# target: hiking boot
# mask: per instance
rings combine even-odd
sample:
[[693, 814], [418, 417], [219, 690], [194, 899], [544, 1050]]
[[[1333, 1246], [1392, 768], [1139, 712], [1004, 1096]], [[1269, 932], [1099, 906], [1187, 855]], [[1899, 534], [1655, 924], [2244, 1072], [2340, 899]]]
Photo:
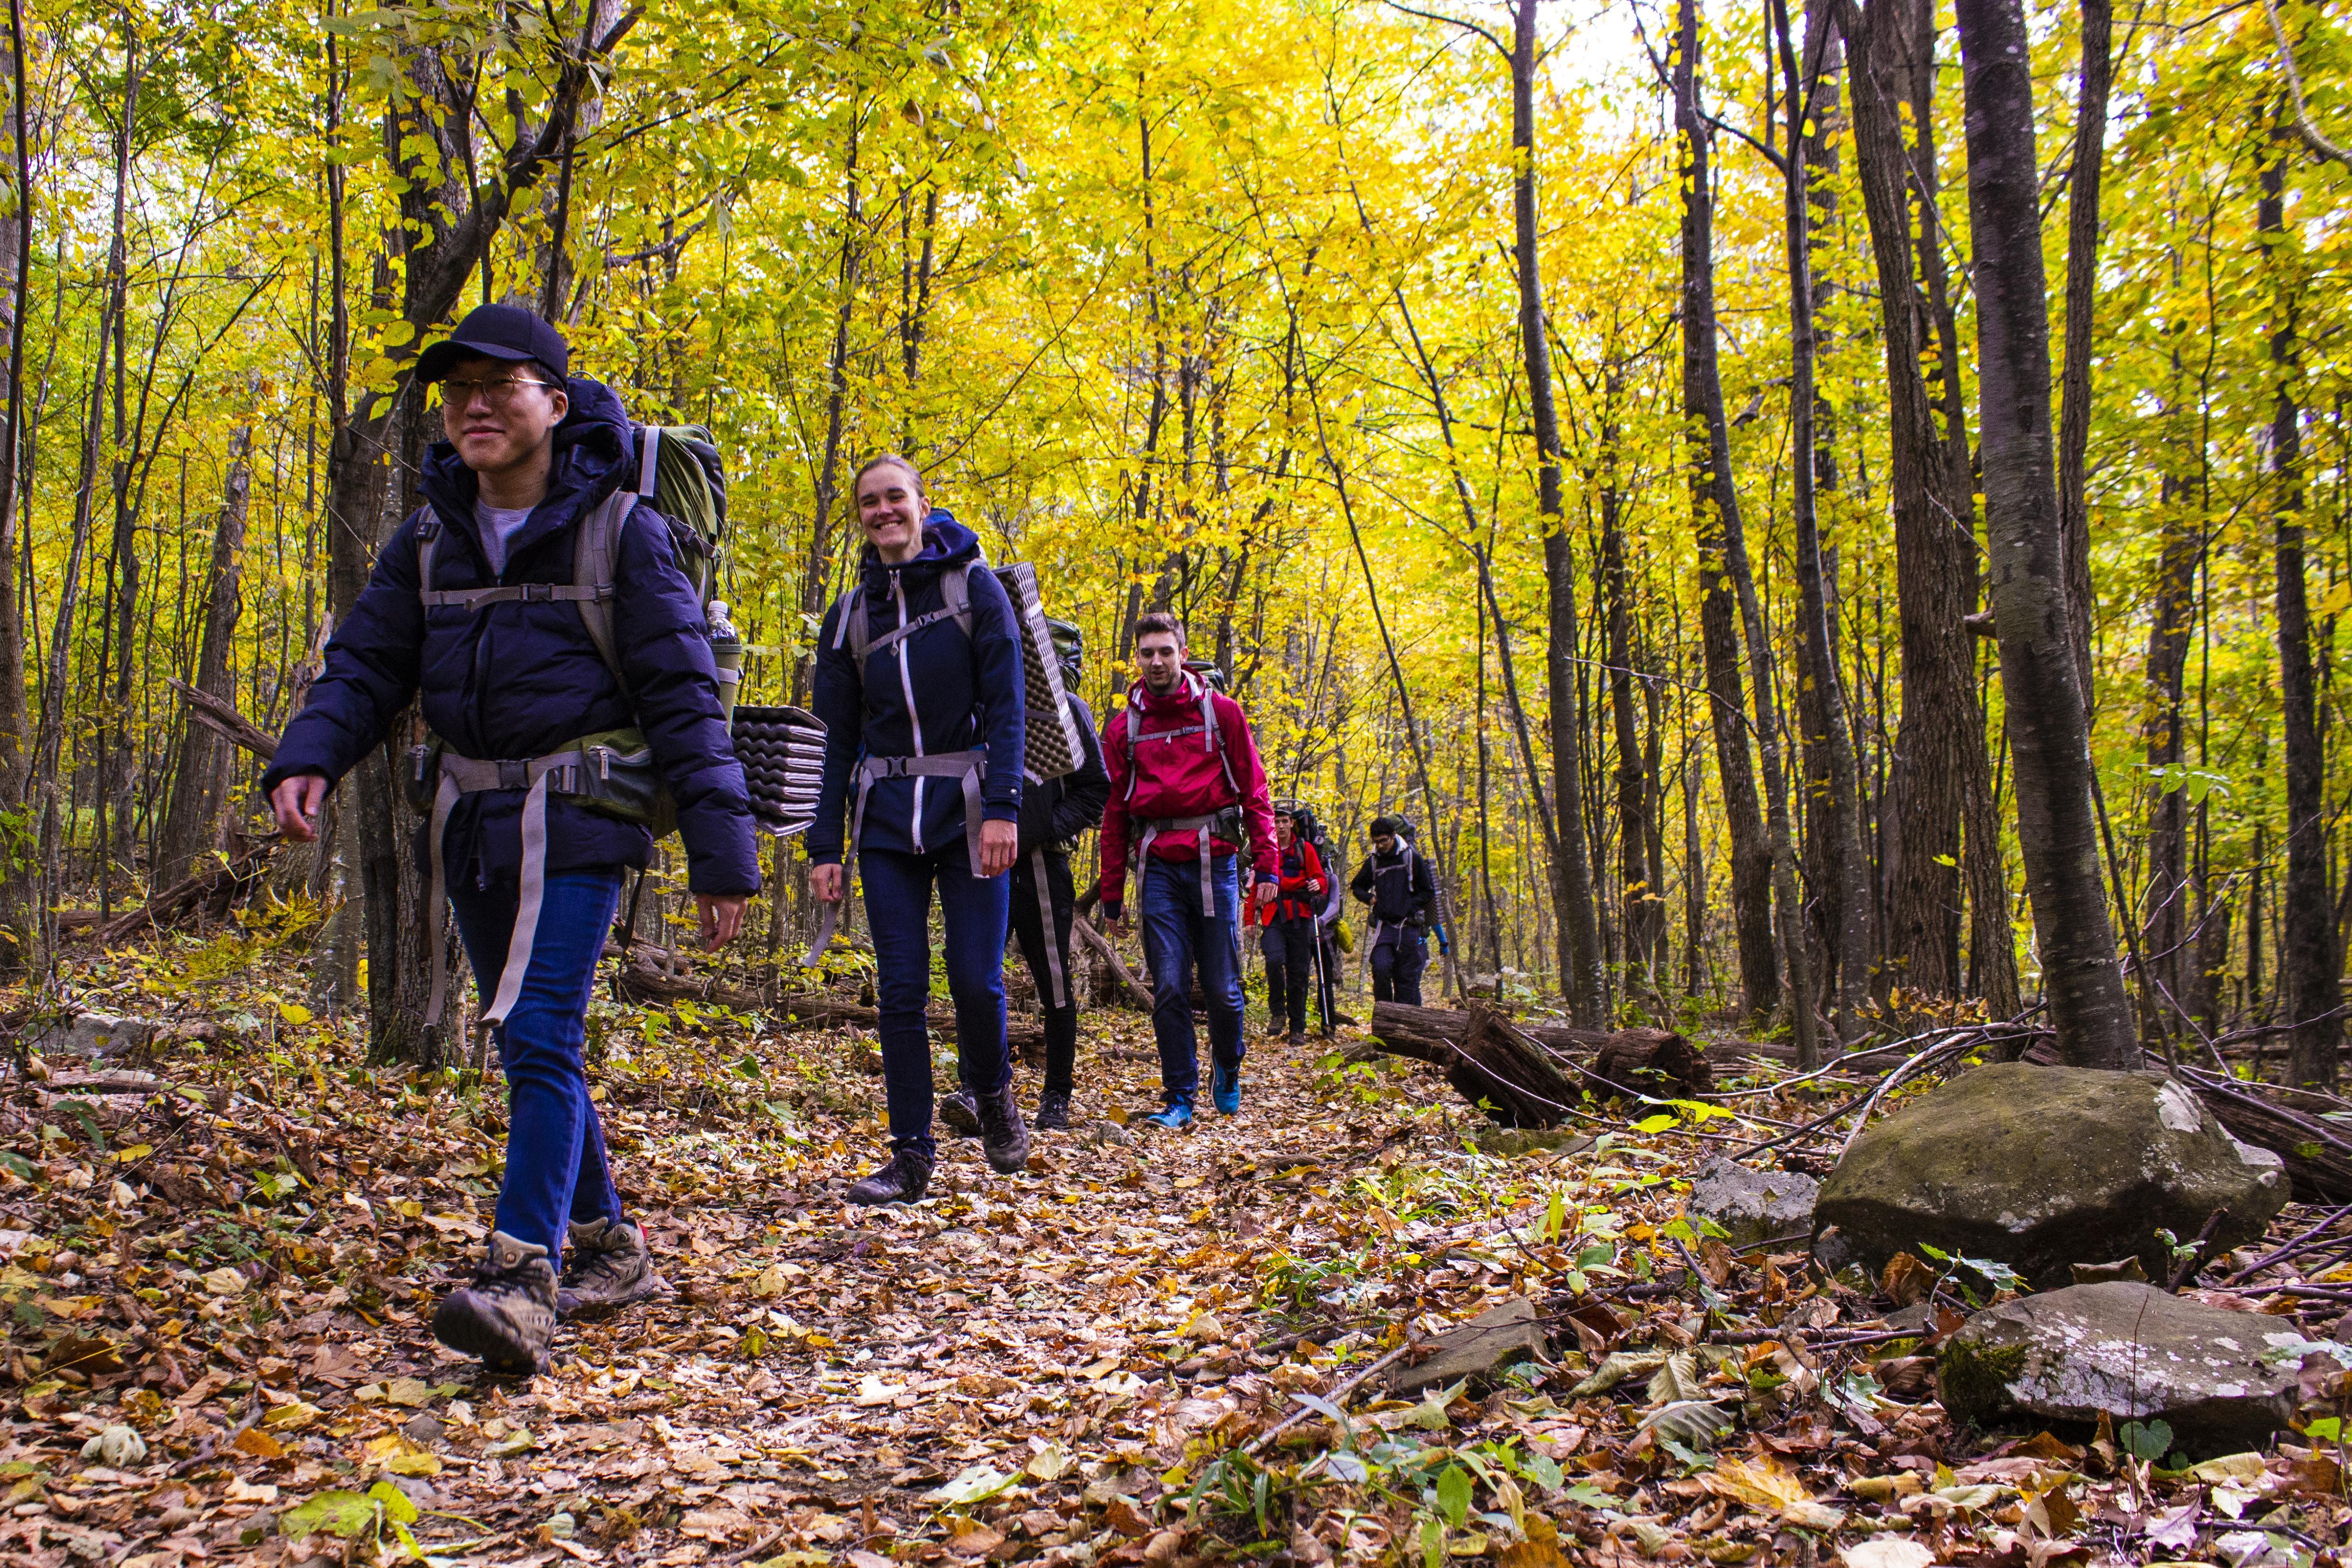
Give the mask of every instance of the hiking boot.
[[1143, 1118], [1147, 1125], [1171, 1131], [1189, 1130], [1193, 1121], [1192, 1108], [1189, 1099], [1177, 1099], [1171, 1100], [1160, 1110]]
[[1307, 1044], [1307, 1037], [1304, 1031], [1293, 1031], [1288, 1037], [1288, 1044], [1293, 1050], [1304, 1050]]
[[1039, 1131], [1066, 1131], [1070, 1128], [1069, 1110], [1071, 1094], [1066, 1091], [1045, 1090], [1041, 1095], [1040, 1107], [1034, 1122], [1034, 1128]]
[[1028, 1131], [1018, 1112], [1010, 1083], [993, 1094], [976, 1096], [984, 1154], [991, 1167], [1002, 1175], [1024, 1172], [1031, 1148]]
[[1227, 1063], [1218, 1062], [1213, 1067], [1212, 1084], [1213, 1103], [1221, 1115], [1231, 1116], [1238, 1114], [1240, 1107], [1240, 1062]]
[[557, 1279], [546, 1247], [494, 1231], [472, 1283], [450, 1293], [436, 1308], [433, 1321], [434, 1337], [452, 1349], [478, 1358], [493, 1373], [531, 1375], [546, 1370], [557, 1320]]
[[976, 1137], [982, 1131], [977, 1099], [971, 1088], [960, 1086], [956, 1091], [941, 1100], [939, 1106], [940, 1120], [961, 1136]]
[[567, 1263], [555, 1298], [559, 1319], [596, 1319], [650, 1297], [661, 1289], [663, 1282], [653, 1268], [642, 1226], [618, 1217], [572, 1223], [567, 1238]]
[[871, 1205], [914, 1203], [923, 1199], [932, 1173], [933, 1162], [914, 1149], [898, 1148], [887, 1164], [849, 1186], [845, 1195], [849, 1203]]

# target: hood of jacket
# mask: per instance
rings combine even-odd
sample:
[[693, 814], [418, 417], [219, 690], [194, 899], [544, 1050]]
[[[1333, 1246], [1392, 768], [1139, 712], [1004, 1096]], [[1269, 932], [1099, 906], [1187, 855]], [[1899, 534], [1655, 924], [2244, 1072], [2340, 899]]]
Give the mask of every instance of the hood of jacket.
[[[507, 558], [512, 563], [532, 545], [607, 497], [625, 481], [634, 480], [635, 452], [629, 420], [620, 396], [604, 383], [574, 376], [566, 382], [570, 410], [555, 430], [548, 489], [522, 531], [509, 542]], [[479, 479], [446, 439], [426, 448], [421, 462], [421, 492], [453, 533], [482, 553], [474, 517]]]

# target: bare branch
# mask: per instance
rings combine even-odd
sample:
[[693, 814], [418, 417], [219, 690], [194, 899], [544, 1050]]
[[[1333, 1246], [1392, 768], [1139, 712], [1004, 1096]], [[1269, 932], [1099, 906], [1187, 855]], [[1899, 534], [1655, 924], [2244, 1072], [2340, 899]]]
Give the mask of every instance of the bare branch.
[[2280, 61], [2290, 89], [2297, 132], [2308, 148], [2316, 155], [2352, 168], [2352, 155], [2328, 140], [2316, 127], [2310, 116], [2294, 54], [2280, 15], [2277, 0], [2263, 0], [2271, 28], [2278, 46]]

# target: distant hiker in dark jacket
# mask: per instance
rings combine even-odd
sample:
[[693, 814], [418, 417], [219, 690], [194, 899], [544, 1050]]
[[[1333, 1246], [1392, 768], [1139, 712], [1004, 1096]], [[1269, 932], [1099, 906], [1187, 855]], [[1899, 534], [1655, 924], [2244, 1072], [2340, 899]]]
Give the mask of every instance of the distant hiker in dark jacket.
[[1317, 968], [1319, 921], [1335, 873], [1326, 868], [1315, 846], [1297, 833], [1295, 808], [1287, 803], [1276, 806], [1275, 816], [1279, 857], [1276, 898], [1265, 907], [1261, 943], [1265, 967], [1270, 1033], [1280, 1033], [1286, 1016], [1290, 1046], [1297, 1049], [1306, 1045], [1307, 1003]]
[[[1070, 866], [1070, 848], [1081, 834], [1097, 827], [1109, 792], [1090, 708], [1074, 694], [1066, 698], [1084, 748], [1078, 769], [1042, 784], [1024, 781], [1016, 860], [1012, 873], [1011, 914], [1013, 929], [1038, 996], [1045, 1039], [1045, 1073], [1034, 1126], [1039, 1131], [1067, 1130], [1075, 1079], [1078, 1009], [1069, 952], [1076, 898]], [[967, 1081], [941, 1105], [941, 1118], [962, 1133], [981, 1132], [977, 1099]], [[1065, 680], [1072, 688], [1077, 683], [1079, 658], [1065, 645]], [[1055, 623], [1058, 640], [1066, 623]]]
[[1371, 823], [1372, 853], [1362, 864], [1350, 884], [1354, 898], [1370, 906], [1371, 935], [1370, 956], [1375, 999], [1421, 1005], [1420, 981], [1427, 961], [1423, 931], [1430, 923], [1436, 896], [1435, 877], [1429, 862], [1405, 837], [1402, 819], [1383, 816]]
[[1165, 1106], [1145, 1121], [1169, 1131], [1191, 1126], [1199, 1074], [1190, 991], [1196, 964], [1207, 1006], [1213, 1058], [1212, 1101], [1223, 1115], [1238, 1115], [1244, 1046], [1240, 945], [1244, 854], [1248, 860], [1252, 902], [1269, 902], [1276, 889], [1276, 858], [1270, 797], [1256, 744], [1242, 708], [1185, 668], [1183, 626], [1175, 616], [1154, 611], [1137, 621], [1136, 659], [1142, 674], [1104, 731], [1103, 752], [1112, 790], [1101, 837], [1101, 905], [1115, 935], [1119, 926], [1129, 868], [1133, 865], [1145, 952], [1152, 972], [1154, 1027], [1160, 1058]]
[[[595, 381], [567, 377], [568, 347], [555, 329], [520, 308], [484, 305], [418, 360], [417, 376], [439, 384], [446, 437], [423, 457], [424, 506], [394, 532], [262, 780], [285, 834], [307, 842], [326, 792], [383, 740], [414, 697], [446, 751], [446, 778], [469, 759], [490, 765], [490, 782], [449, 804], [440, 844], [447, 893], [488, 1015], [495, 987], [509, 1008], [494, 1030], [511, 1099], [506, 1168], [487, 1255], [471, 1285], [446, 1297], [434, 1316], [436, 1337], [503, 1372], [543, 1369], [558, 1316], [613, 1310], [657, 1289], [641, 1226], [623, 1216], [583, 1065], [586, 1005], [626, 868], [646, 866], [654, 842], [646, 827], [592, 811], [558, 788], [526, 789], [522, 777], [582, 737], [637, 725], [676, 805], [706, 944], [731, 940], [760, 879], [744, 778], [730, 744], [699, 602], [675, 562], [667, 523], [640, 502], [619, 532], [612, 623], [627, 692], [614, 678], [574, 604], [518, 595], [425, 607], [421, 594], [572, 583], [575, 531], [587, 513], [635, 480], [634, 435], [615, 395]], [[543, 813], [544, 853], [528, 855], [522, 827]], [[431, 584], [419, 584], [421, 539], [434, 537]], [[511, 995], [501, 983], [512, 947], [522, 966]], [[419, 830], [419, 858], [431, 864], [430, 831]]]
[[957, 1018], [960, 1075], [975, 1089], [986, 1158], [1003, 1174], [1025, 1167], [1029, 1135], [1013, 1102], [1003, 979], [1012, 866], [1017, 850], [1025, 738], [1024, 659], [1010, 600], [982, 558], [976, 535], [929, 502], [919, 472], [903, 458], [879, 456], [859, 469], [853, 487], [866, 542], [857, 586], [836, 601], [820, 626], [813, 707], [826, 727], [826, 751], [815, 821], [806, 838], [814, 896], [835, 905], [846, 896], [845, 858], [857, 859], [875, 956], [892, 1160], [846, 1191], [852, 1203], [911, 1203], [923, 1197], [936, 1162], [931, 1060], [925, 1008], [930, 984], [929, 907], [935, 885], [943, 914], [947, 978]]

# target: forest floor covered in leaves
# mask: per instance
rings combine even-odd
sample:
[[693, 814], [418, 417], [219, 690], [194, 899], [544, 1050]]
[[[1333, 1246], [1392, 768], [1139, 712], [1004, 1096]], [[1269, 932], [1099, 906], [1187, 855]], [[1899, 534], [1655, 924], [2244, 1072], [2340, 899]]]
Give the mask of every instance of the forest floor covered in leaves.
[[[2193, 1467], [2127, 1433], [1956, 1430], [1935, 1400], [1933, 1345], [1990, 1287], [1956, 1268], [1869, 1282], [1812, 1272], [1799, 1239], [1738, 1255], [1681, 1216], [1696, 1161], [1767, 1137], [1853, 1091], [1832, 1079], [1779, 1093], [1760, 1061], [1712, 1107], [1595, 1106], [1583, 1144], [1510, 1157], [1479, 1151], [1477, 1117], [1422, 1065], [1254, 1046], [1242, 1114], [1170, 1135], [1139, 1125], [1159, 1097], [1148, 1020], [1123, 1011], [1087, 1016], [1074, 1131], [1042, 1135], [1027, 1177], [994, 1176], [971, 1142], [949, 1140], [928, 1202], [875, 1213], [839, 1199], [881, 1146], [872, 1044], [851, 1030], [793, 1032], [711, 1007], [595, 1005], [596, 1080], [623, 1194], [647, 1229], [673, 1294], [607, 1323], [565, 1326], [551, 1375], [496, 1380], [430, 1340], [435, 1299], [466, 1275], [493, 1213], [504, 1129], [498, 1085], [362, 1065], [359, 1029], [310, 1016], [292, 931], [260, 923], [71, 959], [60, 984], [76, 1008], [165, 1021], [166, 1031], [131, 1054], [21, 1058], [0, 1089], [0, 1292], [8, 1309], [0, 1553], [14, 1562], [157, 1567], [205, 1560], [856, 1564], [887, 1562], [1804, 1563], [2308, 1563], [2345, 1538], [2338, 1437], [2326, 1428]], [[1390, 1382], [1448, 1329], [1519, 1298], [1550, 1332], [1550, 1348], [1494, 1375], [1391, 1396]], [[2251, 1294], [2246, 1309], [2294, 1312], [2324, 1337], [2340, 1303]], [[2306, 1231], [2322, 1215], [2291, 1205], [2273, 1235]]]

